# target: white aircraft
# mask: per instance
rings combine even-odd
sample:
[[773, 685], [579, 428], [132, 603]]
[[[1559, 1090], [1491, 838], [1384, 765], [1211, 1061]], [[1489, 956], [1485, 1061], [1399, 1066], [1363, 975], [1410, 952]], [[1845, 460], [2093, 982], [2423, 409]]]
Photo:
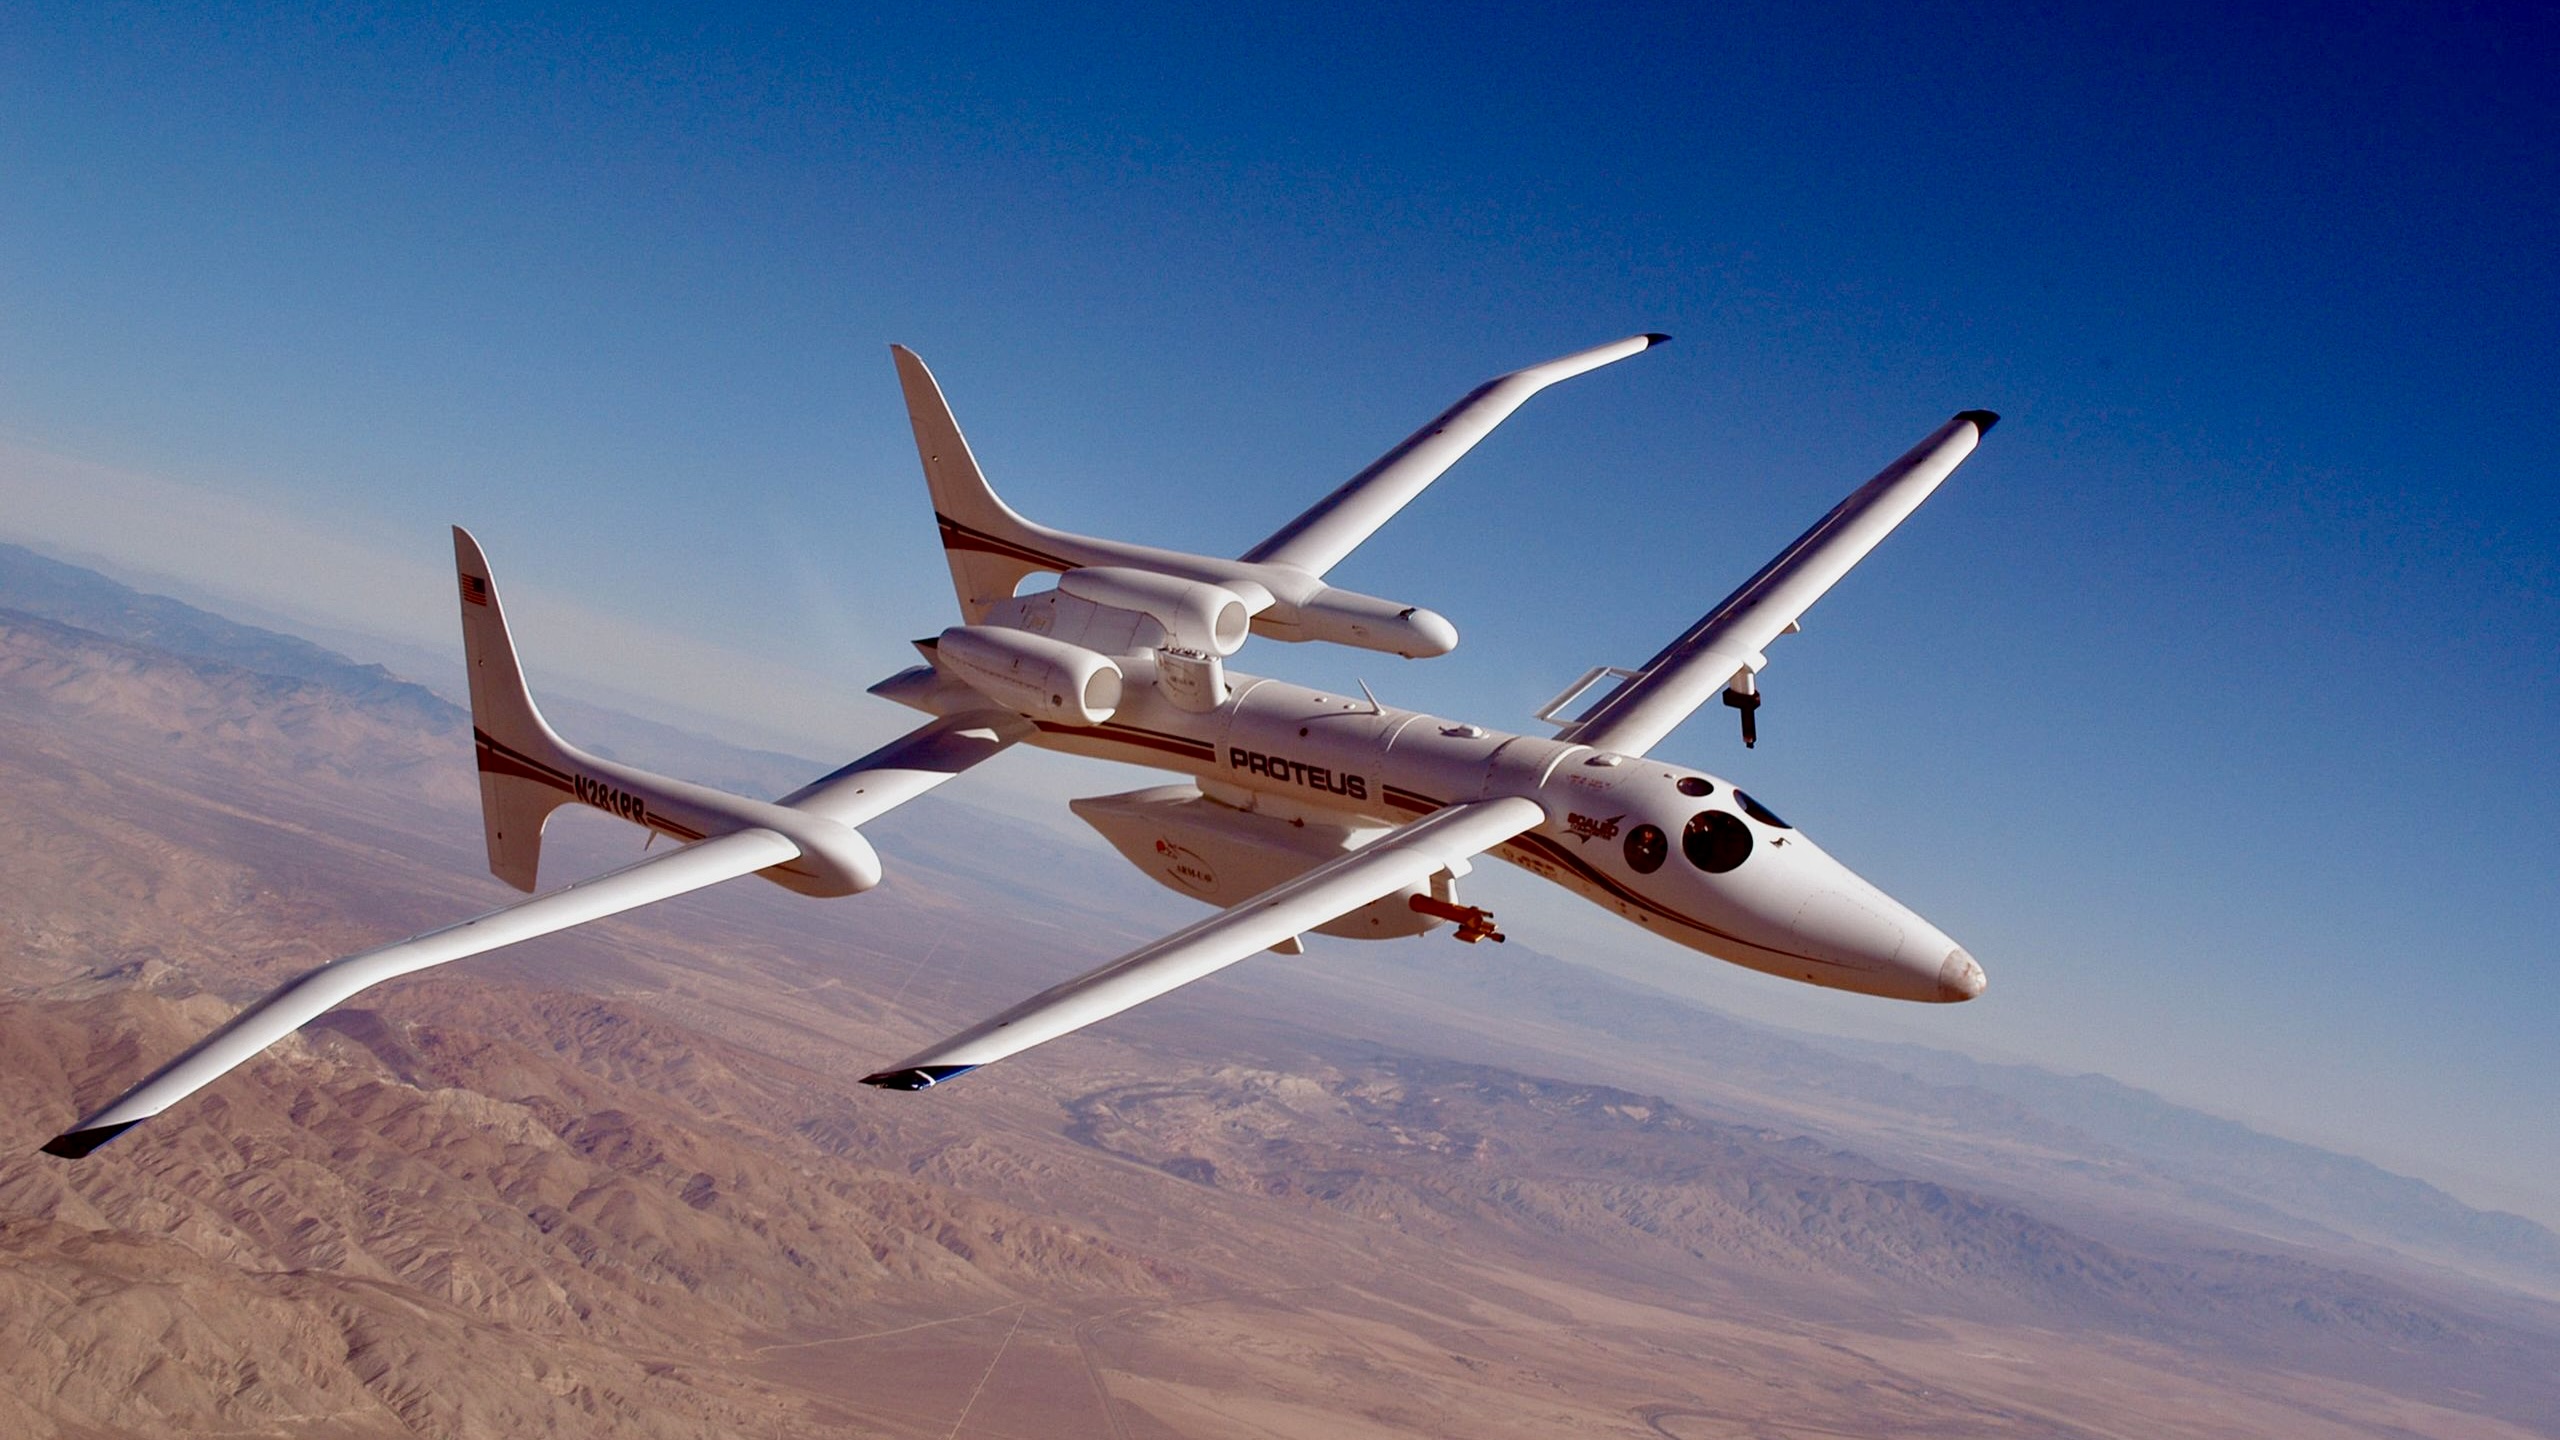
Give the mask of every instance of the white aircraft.
[[[327, 964], [275, 990], [43, 1149], [75, 1159], [174, 1104], [338, 1003], [379, 982], [753, 873], [812, 897], [861, 893], [882, 876], [859, 826], [1019, 742], [1189, 774], [1194, 782], [1076, 801], [1074, 810], [1160, 883], [1224, 907], [1204, 920], [1040, 994], [864, 1078], [886, 1089], [921, 1089], [1088, 1025], [1265, 950], [1299, 954], [1303, 932], [1382, 939], [1455, 925], [1458, 940], [1502, 939], [1487, 911], [1459, 903], [1457, 881], [1488, 851], [1682, 945], [1749, 968], [1818, 985], [1916, 1001], [1961, 1001], [1983, 992], [1983, 969], [1947, 935], [1849, 870], [1730, 782], [1645, 756], [1711, 696], [1741, 710], [1747, 743], [1766, 649], [1969, 456], [1997, 416], [1961, 412], [1863, 486], [1640, 669], [1595, 668], [1538, 713], [1552, 736], [1511, 734], [1225, 669], [1250, 633], [1427, 657], [1455, 648], [1455, 628], [1430, 610], [1329, 587], [1323, 576], [1541, 388], [1639, 353], [1668, 337], [1645, 334], [1492, 379], [1240, 559], [1220, 559], [1068, 534], [1025, 521], [990, 489], [924, 362], [892, 347], [964, 622], [917, 644], [927, 661], [872, 688], [935, 719], [872, 754], [772, 803], [735, 796], [585, 754], [554, 733], [531, 700], [483, 552], [467, 532], [453, 532], [491, 870], [531, 892], [546, 818], [562, 804], [586, 803], [685, 843], [675, 849], [452, 926]], [[1579, 715], [1558, 718], [1601, 680], [1619, 682]], [[1055, 586], [1017, 595], [1026, 577], [1046, 573]]]

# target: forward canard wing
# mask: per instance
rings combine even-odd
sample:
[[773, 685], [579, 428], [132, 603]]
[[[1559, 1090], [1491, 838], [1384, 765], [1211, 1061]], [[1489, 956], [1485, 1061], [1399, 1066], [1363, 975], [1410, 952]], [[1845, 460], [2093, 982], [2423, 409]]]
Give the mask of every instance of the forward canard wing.
[[1758, 699], [1754, 677], [1767, 663], [1765, 647], [1795, 628], [1801, 616], [1919, 506], [1972, 452], [1999, 417], [1988, 411], [1966, 411], [1955, 416], [1843, 501], [1687, 631], [1578, 719], [1562, 727], [1556, 738], [1632, 756], [1646, 754], [1707, 700], [1726, 690], [1744, 714], [1748, 738], [1750, 711]]
[[1505, 797], [1446, 807], [1344, 856], [1079, 977], [1068, 980], [865, 1079], [864, 1083], [888, 1089], [920, 1090], [1121, 1012], [1270, 948], [1501, 843], [1544, 822], [1544, 809], [1527, 798]]
[[1648, 333], [1604, 344], [1509, 373], [1485, 382], [1242, 557], [1244, 561], [1288, 565], [1320, 577], [1337, 565], [1539, 391], [1551, 385], [1632, 356], [1669, 340], [1667, 335]]

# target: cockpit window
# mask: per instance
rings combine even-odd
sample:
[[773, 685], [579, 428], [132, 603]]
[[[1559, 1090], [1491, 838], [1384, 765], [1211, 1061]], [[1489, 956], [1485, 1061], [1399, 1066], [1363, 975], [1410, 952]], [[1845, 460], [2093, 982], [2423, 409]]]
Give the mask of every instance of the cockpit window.
[[1745, 862], [1754, 843], [1749, 828], [1738, 818], [1723, 811], [1704, 811], [1694, 816], [1685, 827], [1682, 843], [1685, 857], [1700, 870], [1713, 874], [1729, 872]]
[[1701, 797], [1711, 794], [1714, 788], [1712, 782], [1698, 776], [1683, 776], [1676, 781], [1676, 787], [1681, 794], [1694, 797]]
[[1737, 789], [1732, 793], [1736, 803], [1751, 817], [1774, 828], [1792, 829], [1784, 820], [1744, 792]]
[[1627, 864], [1636, 873], [1649, 874], [1659, 869], [1667, 858], [1668, 842], [1665, 833], [1659, 828], [1650, 824], [1640, 824], [1630, 831], [1624, 843], [1624, 853]]

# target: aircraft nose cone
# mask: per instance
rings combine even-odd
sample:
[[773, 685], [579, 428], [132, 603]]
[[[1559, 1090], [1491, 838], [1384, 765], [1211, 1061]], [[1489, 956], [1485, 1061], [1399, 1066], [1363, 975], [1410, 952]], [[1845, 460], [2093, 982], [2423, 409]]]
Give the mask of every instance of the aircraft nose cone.
[[1940, 965], [1937, 976], [1938, 998], [1945, 1002], [1957, 1002], [1977, 998], [1987, 987], [1987, 976], [1976, 960], [1959, 946], [1950, 950]]
[[1814, 953], [1870, 971], [1893, 969], [1905, 943], [1907, 930], [1887, 913], [1896, 908], [1890, 900], [1872, 894], [1862, 901], [1838, 889], [1826, 888], [1814, 891], [1799, 909], [1793, 924], [1796, 940]]

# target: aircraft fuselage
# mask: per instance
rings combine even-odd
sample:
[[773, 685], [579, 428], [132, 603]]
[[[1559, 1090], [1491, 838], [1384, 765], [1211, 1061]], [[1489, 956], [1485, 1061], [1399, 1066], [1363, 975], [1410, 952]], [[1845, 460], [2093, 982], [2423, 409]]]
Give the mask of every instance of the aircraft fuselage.
[[1547, 823], [1495, 848], [1493, 854], [1690, 949], [1792, 981], [1922, 1002], [1970, 999], [1984, 988], [1982, 972], [1970, 955], [1936, 927], [1871, 884], [1721, 778], [1650, 759], [1620, 756], [1553, 739], [1510, 733], [1230, 671], [1227, 701], [1205, 712], [1186, 711], [1164, 700], [1139, 660], [1123, 657], [1130, 681], [1118, 712], [1096, 726], [1041, 721], [1032, 743], [1055, 750], [1190, 775], [1210, 797], [1242, 809], [1398, 826], [1446, 805], [1502, 796], [1528, 797], [1546, 811]]

